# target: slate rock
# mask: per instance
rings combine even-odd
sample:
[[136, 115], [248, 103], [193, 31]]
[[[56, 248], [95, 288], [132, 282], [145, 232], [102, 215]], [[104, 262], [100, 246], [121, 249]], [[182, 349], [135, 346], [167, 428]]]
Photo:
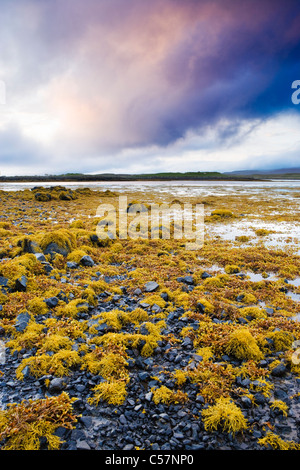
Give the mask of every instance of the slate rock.
[[68, 261], [67, 264], [67, 268], [70, 269], [76, 269], [78, 267], [78, 263], [70, 261]]
[[140, 288], [136, 288], [133, 292], [134, 295], [141, 295], [142, 294], [142, 290]]
[[59, 301], [59, 299], [58, 298], [54, 296], [55, 297], [49, 297], [51, 298], [44, 299], [44, 301], [49, 308], [53, 308], [56, 307]]
[[99, 238], [97, 234], [92, 234], [90, 237], [91, 242], [96, 243], [98, 242]]
[[25, 313], [21, 313], [17, 316], [15, 324], [15, 329], [19, 332], [23, 332], [26, 328], [31, 318], [28, 312], [23, 312]]
[[19, 279], [17, 279], [15, 283], [14, 290], [18, 292], [25, 292], [27, 288], [27, 280], [26, 276], [22, 275]]
[[149, 392], [145, 394], [145, 399], [149, 402], [151, 402], [153, 396], [153, 392]]
[[26, 365], [22, 371], [22, 374], [24, 378], [28, 378], [30, 375], [30, 369], [28, 365]]
[[129, 451], [127, 450], [132, 450], [134, 449], [134, 445], [132, 444], [126, 444], [123, 448], [122, 450]]
[[44, 271], [46, 274], [50, 274], [53, 270], [54, 269], [52, 265], [48, 262], [42, 262]]
[[38, 253], [34, 253], [35, 257], [36, 257], [37, 261], [41, 262], [45, 262], [46, 260], [46, 259], [43, 253], [41, 252], [36, 252]]
[[256, 403], [259, 405], [263, 405], [267, 402], [267, 398], [261, 393], [258, 392], [254, 394], [254, 398]]
[[95, 265], [93, 264], [95, 264], [93, 260], [89, 255], [87, 255], [83, 256], [80, 260], [80, 264], [86, 267], [91, 267]]
[[76, 448], [79, 450], [91, 450], [91, 448], [88, 443], [84, 440], [77, 440], [76, 443]]
[[252, 404], [252, 402], [250, 398], [246, 396], [243, 396], [241, 399], [242, 403], [245, 408], [251, 408]]
[[237, 302], [242, 302], [244, 298], [244, 294], [241, 294], [237, 296], [236, 299]]
[[59, 392], [63, 390], [65, 386], [64, 380], [61, 378], [55, 378], [51, 380], [49, 384], [49, 391], [50, 393], [54, 393]]
[[212, 277], [212, 275], [208, 273], [205, 271], [204, 271], [201, 276], [202, 279], [206, 279], [210, 277]]
[[281, 363], [277, 365], [273, 370], [272, 368], [271, 374], [272, 376], [279, 377], [283, 377], [285, 374], [287, 370], [286, 366], [281, 361]]
[[79, 422], [81, 422], [86, 428], [90, 428], [92, 425], [92, 417], [90, 416], [80, 416], [79, 418]]
[[196, 310], [200, 313], [203, 313], [201, 314], [205, 313], [205, 306], [200, 302], [198, 302], [196, 306]]
[[159, 286], [155, 281], [148, 281], [145, 285], [145, 291], [148, 292], [152, 292], [156, 290]]
[[0, 286], [6, 287], [8, 283], [8, 278], [1, 276], [0, 277]]
[[162, 294], [160, 295], [163, 300], [167, 302], [169, 300], [168, 295], [166, 292], [162, 292], [164, 293], [160, 293]]
[[183, 279], [183, 282], [189, 285], [193, 285], [194, 283], [194, 281], [193, 276], [189, 275], [187, 277], [186, 275]]

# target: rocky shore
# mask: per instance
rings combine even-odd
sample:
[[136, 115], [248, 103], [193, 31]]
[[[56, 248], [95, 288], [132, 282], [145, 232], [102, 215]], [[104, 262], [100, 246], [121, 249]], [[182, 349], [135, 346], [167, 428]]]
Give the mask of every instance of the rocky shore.
[[[94, 219], [60, 221], [48, 230], [33, 218], [38, 207], [42, 214], [51, 214], [48, 203], [57, 215], [67, 202], [69, 213], [75, 213], [83, 196], [56, 197], [53, 190], [50, 198], [40, 201], [26, 192], [27, 218], [19, 214], [18, 224], [15, 213], [3, 217], [0, 274], [0, 447], [4, 449], [29, 449], [158, 451], [299, 449], [300, 402], [297, 346], [300, 336], [300, 326], [297, 320], [298, 302], [287, 295], [297, 291], [287, 279], [291, 270], [297, 272], [300, 256], [264, 248], [233, 247], [214, 240], [204, 245], [199, 261], [199, 253], [187, 252], [182, 244], [173, 240], [135, 241], [108, 240], [105, 244], [96, 236]], [[252, 282], [246, 274], [251, 270], [263, 273], [260, 282]], [[281, 272], [277, 280], [269, 280], [266, 271]], [[96, 197], [84, 194], [84, 209]], [[7, 195], [7, 208], [11, 206], [11, 196]], [[223, 270], [216, 270], [216, 261]]]
[[[187, 336], [183, 341], [179, 334], [185, 326], [197, 330], [199, 323], [184, 316], [184, 308], [178, 308], [166, 317], [166, 326], [161, 333], [166, 336], [171, 335], [180, 340], [175, 344], [165, 339], [160, 341], [152, 356], [145, 358], [140, 355], [140, 350], [128, 348], [128, 367], [130, 379], [124, 404], [115, 406], [102, 403], [98, 406], [93, 406], [88, 403], [93, 387], [103, 379], [86, 371], [74, 370], [70, 376], [58, 377], [49, 374], [38, 379], [32, 377], [28, 367], [23, 372], [25, 379], [21, 382], [15, 379], [15, 372], [23, 358], [36, 354], [35, 347], [30, 350], [23, 349], [12, 354], [6, 349], [6, 361], [1, 367], [3, 374], [0, 378], [0, 402], [2, 408], [8, 403], [18, 402], [29, 397], [35, 400], [59, 395], [63, 390], [76, 399], [73, 406], [79, 417], [75, 428], [71, 431], [62, 427], [57, 429], [57, 435], [64, 441], [61, 450], [133, 450], [137, 449], [156, 450], [254, 450], [263, 448], [257, 443], [268, 428], [288, 440], [300, 441], [300, 402], [299, 389], [300, 379], [291, 374], [283, 362], [273, 370], [271, 377], [274, 388], [269, 398], [255, 388], [262, 385], [257, 381], [237, 376], [232, 388], [233, 395], [241, 388], [252, 393], [255, 401], [245, 396], [237, 399], [236, 403], [242, 411], [249, 424], [249, 430], [237, 436], [219, 431], [212, 433], [205, 430], [201, 417], [202, 410], [209, 408], [195, 383], [186, 383], [184, 389], [188, 399], [184, 404], [154, 404], [152, 389], [163, 385], [172, 390], [177, 389], [175, 380], [169, 374], [178, 369], [194, 370], [204, 359], [196, 353], [192, 340]], [[160, 310], [158, 306], [150, 308], [147, 304], [140, 288], [136, 288], [137, 295], [128, 295], [123, 284], [123, 294], [113, 296], [111, 301], [102, 302], [102, 298], [109, 297], [109, 291], [101, 296], [97, 307], [90, 307], [86, 313], [79, 314], [80, 320], [90, 322], [90, 318], [104, 311], [112, 311], [117, 307], [129, 311], [141, 306], [152, 314]], [[289, 410], [287, 416], [270, 406], [274, 399], [285, 401]], [[218, 364], [229, 364], [237, 368], [243, 362], [224, 354], [219, 360]], [[258, 364], [263, 368], [281, 356], [275, 352]], [[50, 309], [48, 314], [36, 317], [36, 322], [41, 324], [52, 315]], [[26, 327], [26, 317], [19, 315], [16, 322], [22, 328]], [[111, 330], [108, 325], [102, 324], [97, 334], [104, 334]], [[121, 329], [123, 334], [129, 334], [134, 331], [132, 325]], [[71, 348], [76, 350], [82, 341], [80, 337]], [[221, 319], [211, 318], [217, 324], [223, 323]]]

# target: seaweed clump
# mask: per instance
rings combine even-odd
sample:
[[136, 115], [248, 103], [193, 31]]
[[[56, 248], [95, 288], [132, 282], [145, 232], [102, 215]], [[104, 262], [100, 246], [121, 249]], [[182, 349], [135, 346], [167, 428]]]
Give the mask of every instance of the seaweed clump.
[[260, 360], [264, 357], [255, 339], [251, 333], [247, 328], [241, 328], [232, 332], [229, 337], [226, 347], [226, 353], [234, 355], [237, 359], [244, 360]]
[[215, 431], [220, 428], [223, 431], [234, 434], [243, 430], [247, 429], [247, 421], [244, 416], [240, 408], [228, 397], [220, 397], [216, 402], [216, 404], [209, 407], [202, 412], [202, 416], [204, 424], [205, 429], [209, 431]]
[[7, 409], [0, 412], [0, 442], [4, 443], [3, 450], [39, 450], [41, 447], [41, 438], [46, 439], [48, 450], [58, 450], [62, 442], [59, 436], [54, 433], [60, 426], [72, 430], [77, 419], [72, 410], [72, 404], [76, 399], [70, 398], [66, 392], [62, 392], [59, 396], [35, 400], [29, 399], [28, 401], [24, 400], [19, 404], [13, 403], [8, 405]]

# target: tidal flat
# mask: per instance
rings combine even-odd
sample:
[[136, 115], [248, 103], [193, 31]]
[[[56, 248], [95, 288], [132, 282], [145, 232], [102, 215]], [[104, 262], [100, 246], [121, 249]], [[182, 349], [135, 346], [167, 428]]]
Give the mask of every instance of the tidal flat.
[[[0, 192], [0, 448], [7, 450], [58, 449], [67, 450], [215, 450], [300, 449], [300, 307], [300, 262], [299, 183], [285, 182], [281, 184], [271, 183], [177, 183], [84, 185], [10, 186]], [[149, 230], [140, 238], [120, 238], [118, 228], [116, 238], [100, 239], [96, 228], [101, 221], [96, 212], [100, 204], [117, 205], [118, 197], [125, 194], [129, 204], [140, 203], [147, 209], [152, 204], [201, 204], [204, 208], [204, 245], [196, 250], [187, 250], [185, 240], [172, 237], [176, 220], [171, 227], [170, 238], [163, 239], [164, 226], [157, 227], [161, 238], [151, 239]]]

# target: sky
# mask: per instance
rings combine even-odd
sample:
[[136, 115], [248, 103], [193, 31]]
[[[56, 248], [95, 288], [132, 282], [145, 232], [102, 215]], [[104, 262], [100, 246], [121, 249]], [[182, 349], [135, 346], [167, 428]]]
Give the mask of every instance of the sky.
[[0, 171], [2, 175], [59, 174], [69, 172], [96, 173], [148, 173], [168, 171], [225, 171], [300, 167], [300, 104], [292, 100], [294, 82], [300, 80], [300, 0], [13, 0], [0, 0]]

